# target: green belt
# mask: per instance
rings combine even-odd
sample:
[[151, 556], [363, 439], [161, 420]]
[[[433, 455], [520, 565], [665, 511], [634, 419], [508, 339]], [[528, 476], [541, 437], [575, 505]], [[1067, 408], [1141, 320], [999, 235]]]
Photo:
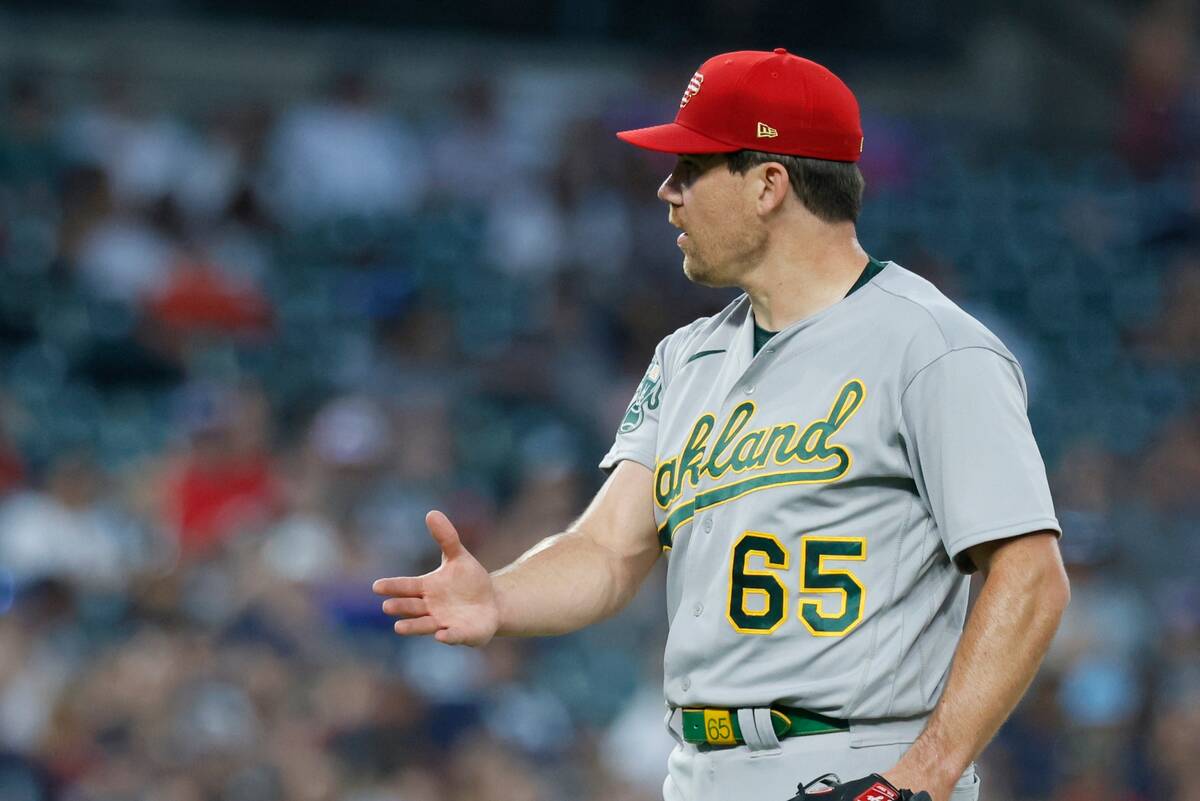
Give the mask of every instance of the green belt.
[[[688, 743], [731, 746], [744, 744], [736, 709], [696, 708], [683, 708], [682, 713], [682, 737]], [[778, 738], [835, 732], [848, 730], [850, 722], [797, 708], [781, 707], [772, 707], [770, 711], [773, 729]]]

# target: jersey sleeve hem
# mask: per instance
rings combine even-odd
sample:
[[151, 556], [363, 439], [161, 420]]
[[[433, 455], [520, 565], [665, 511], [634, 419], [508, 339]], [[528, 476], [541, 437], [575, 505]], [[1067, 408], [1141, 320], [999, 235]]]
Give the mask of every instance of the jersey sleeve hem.
[[956, 567], [964, 574], [973, 574], [977, 568], [970, 561], [965, 552], [969, 548], [982, 543], [1049, 530], [1061, 538], [1062, 530], [1058, 520], [1052, 516], [1044, 516], [1006, 524], [975, 533], [955, 540], [953, 550], [950, 555]]
[[655, 468], [653, 458], [648, 458], [644, 455], [630, 450], [619, 450], [610, 453], [605, 456], [598, 465], [600, 469], [607, 475], [611, 474], [612, 472], [621, 461], [626, 460], [632, 461], [642, 465], [653, 472]]

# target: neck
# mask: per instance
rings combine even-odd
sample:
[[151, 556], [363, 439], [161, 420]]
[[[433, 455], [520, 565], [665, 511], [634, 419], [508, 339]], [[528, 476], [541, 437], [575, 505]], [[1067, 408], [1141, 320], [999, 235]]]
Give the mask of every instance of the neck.
[[858, 242], [853, 222], [827, 224], [813, 218], [805, 225], [789, 230], [789, 236], [775, 238], [760, 261], [744, 274], [739, 284], [750, 298], [756, 323], [767, 330], [779, 331], [797, 321], [817, 313], [841, 300], [856, 282], [868, 260], [868, 255]]

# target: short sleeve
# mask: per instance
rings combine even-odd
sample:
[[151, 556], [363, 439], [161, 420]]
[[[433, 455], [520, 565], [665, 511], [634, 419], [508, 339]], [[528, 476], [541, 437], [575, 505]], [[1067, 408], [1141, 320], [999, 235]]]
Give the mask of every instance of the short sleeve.
[[630, 404], [618, 427], [614, 444], [598, 465], [604, 471], [609, 474], [621, 460], [628, 459], [643, 465], [652, 470], [655, 466], [657, 434], [664, 382], [663, 367], [665, 340], [657, 348], [644, 376], [635, 391]]
[[1027, 417], [1025, 385], [1017, 362], [987, 347], [970, 347], [949, 351], [919, 371], [911, 380], [901, 396], [902, 429], [911, 469], [919, 491], [928, 504], [946, 550], [961, 570], [972, 573], [975, 568], [962, 552], [976, 544], [1043, 530], [1062, 531], [1054, 513], [1045, 468]]

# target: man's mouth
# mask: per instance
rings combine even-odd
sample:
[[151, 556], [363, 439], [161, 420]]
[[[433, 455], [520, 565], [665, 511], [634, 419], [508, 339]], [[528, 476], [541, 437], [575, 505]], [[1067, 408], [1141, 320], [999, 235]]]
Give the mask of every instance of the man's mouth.
[[677, 237], [677, 245], [682, 246], [684, 242], [688, 239], [688, 234], [683, 225], [671, 216], [667, 219], [671, 225], [684, 231]]

